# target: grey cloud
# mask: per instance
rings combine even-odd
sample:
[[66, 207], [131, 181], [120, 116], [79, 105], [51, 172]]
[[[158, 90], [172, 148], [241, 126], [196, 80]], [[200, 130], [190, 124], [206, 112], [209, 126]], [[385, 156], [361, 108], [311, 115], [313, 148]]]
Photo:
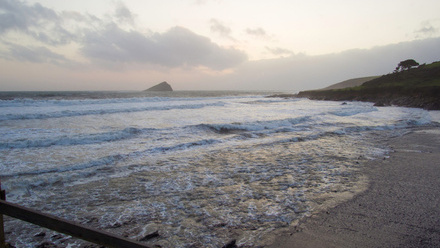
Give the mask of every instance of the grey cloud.
[[3, 34], [9, 31], [17, 31], [22, 32], [36, 39], [37, 40], [50, 45], [57, 45], [66, 44], [72, 41], [76, 36], [62, 27], [61, 24], [63, 20], [56, 12], [37, 3], [33, 5], [27, 5], [19, 1], [5, 0], [0, 0], [0, 34]]
[[426, 26], [422, 28], [417, 31], [419, 33], [424, 33], [431, 34], [436, 32], [436, 29], [432, 26]]
[[31, 6], [28, 6], [19, 1], [7, 0], [0, 0], [0, 32], [5, 32], [12, 29], [27, 30], [31, 26], [36, 26], [40, 25], [45, 20], [57, 20], [57, 15], [53, 10], [43, 7], [41, 4], [37, 3]]
[[370, 49], [356, 49], [334, 54], [330, 54], [317, 56], [309, 56], [302, 54], [298, 54], [283, 58], [263, 60], [259, 61], [249, 61], [236, 68], [235, 73], [222, 77], [218, 77], [208, 80], [214, 85], [221, 85], [222, 88], [232, 89], [279, 90], [297, 91], [301, 90], [322, 88], [335, 83], [352, 78], [368, 76], [381, 75], [391, 73], [399, 62], [406, 59], [414, 59], [420, 63], [429, 63], [440, 60], [440, 38], [429, 38], [431, 39], [418, 40], [377, 47]]
[[100, 32], [89, 32], [86, 36], [82, 50], [83, 54], [90, 58], [97, 60], [108, 60], [123, 63], [150, 63], [157, 64], [168, 67], [187, 66], [206, 66], [213, 69], [220, 70], [229, 68], [237, 65], [247, 60], [246, 54], [241, 51], [230, 48], [223, 48], [212, 42], [207, 38], [196, 34], [182, 27], [175, 27], [162, 34], [156, 33], [150, 36], [134, 31], [126, 31], [121, 29], [115, 25], [109, 25]]
[[277, 47], [276, 48], [272, 48], [265, 46], [266, 50], [275, 55], [290, 55], [295, 54], [290, 50]]
[[[244, 52], [231, 48], [224, 48], [212, 42], [207, 38], [196, 34], [187, 29], [180, 27], [175, 27], [164, 33], [143, 34], [135, 30], [128, 31], [120, 27], [125, 24], [133, 24], [135, 15], [122, 3], [117, 4], [115, 11], [108, 19], [101, 19], [92, 15], [84, 15], [77, 12], [67, 11], [58, 13], [39, 4], [30, 5], [23, 2], [10, 0], [0, 0], [0, 34], [4, 34], [1, 41], [9, 51], [3, 51], [0, 56], [4, 58], [30, 61], [35, 63], [46, 62], [60, 64], [67, 59], [53, 52], [48, 48], [55, 46], [64, 45], [75, 42], [81, 47], [80, 52], [88, 58], [95, 62], [108, 65], [110, 63], [147, 63], [156, 64], [167, 67], [190, 66], [205, 66], [217, 70], [221, 70], [232, 67], [247, 60], [247, 56]], [[47, 47], [18, 46], [9, 41], [7, 36], [10, 31], [20, 32], [46, 45]], [[225, 28], [222, 32], [228, 32]]]
[[266, 32], [263, 28], [259, 27], [260, 28], [253, 28], [255, 29], [248, 28], [245, 30], [246, 34], [254, 36], [262, 37], [266, 37], [268, 36]]
[[110, 24], [98, 31], [92, 30], [87, 31], [83, 41], [81, 42], [83, 46], [81, 50], [83, 54], [92, 59], [105, 60], [116, 62], [143, 62], [143, 57], [147, 54], [152, 52], [145, 48], [151, 47], [151, 41], [145, 38], [145, 36], [140, 33], [132, 31], [127, 31], [120, 29], [116, 24]]
[[415, 33], [417, 38], [424, 37], [430, 37], [438, 33], [438, 29], [434, 27], [434, 26], [431, 21], [426, 21], [422, 22], [420, 26], [421, 26], [420, 29], [417, 30], [413, 33]]
[[126, 23], [132, 25], [134, 24], [134, 16], [132, 12], [122, 3], [119, 3], [115, 11], [115, 16], [120, 23]]
[[11, 50], [11, 54], [15, 60], [32, 62], [37, 63], [43, 63], [64, 64], [68, 62], [68, 61], [65, 57], [59, 54], [53, 52], [45, 47], [28, 47], [17, 45], [11, 45], [10, 50]]
[[214, 32], [220, 34], [221, 36], [225, 36], [227, 37], [230, 35], [231, 31], [232, 30], [228, 27], [224, 25], [217, 20], [215, 19], [211, 19], [210, 22], [211, 26], [210, 27], [211, 32]]

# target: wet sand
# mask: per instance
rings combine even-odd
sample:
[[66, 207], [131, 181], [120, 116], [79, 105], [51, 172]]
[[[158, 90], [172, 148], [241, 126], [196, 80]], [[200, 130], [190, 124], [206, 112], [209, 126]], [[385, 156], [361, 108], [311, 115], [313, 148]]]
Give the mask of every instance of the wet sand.
[[384, 142], [392, 148], [393, 152], [383, 159], [374, 160], [367, 163], [363, 171], [369, 179], [369, 185], [367, 189], [350, 200], [330, 209], [315, 214], [301, 221], [297, 226], [290, 228], [289, 232], [278, 236], [270, 247], [299, 247], [303, 248], [312, 247], [440, 247], [440, 128], [415, 129], [401, 137], [392, 138]]

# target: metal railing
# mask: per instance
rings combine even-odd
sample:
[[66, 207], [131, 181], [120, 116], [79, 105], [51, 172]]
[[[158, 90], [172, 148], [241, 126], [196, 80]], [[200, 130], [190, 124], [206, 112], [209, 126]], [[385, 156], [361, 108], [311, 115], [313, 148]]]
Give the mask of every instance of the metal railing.
[[123, 248], [147, 248], [149, 247], [139, 242], [124, 238], [111, 233], [92, 228], [78, 223], [60, 218], [56, 216], [44, 213], [11, 203], [6, 201], [5, 191], [1, 189], [1, 181], [0, 183], [0, 248], [6, 248], [6, 240], [5, 236], [3, 215], [5, 215], [31, 223], [62, 233], [85, 240], [90, 242], [108, 247]]

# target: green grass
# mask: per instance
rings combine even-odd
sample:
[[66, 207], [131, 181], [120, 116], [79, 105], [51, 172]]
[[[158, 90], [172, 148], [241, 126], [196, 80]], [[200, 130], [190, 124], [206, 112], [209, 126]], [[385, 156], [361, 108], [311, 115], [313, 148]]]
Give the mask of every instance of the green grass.
[[438, 62], [434, 62], [428, 65], [423, 65], [420, 67], [424, 67], [429, 69], [432, 68], [440, 67], [440, 61], [436, 61]]
[[[428, 65], [422, 65], [417, 68], [415, 68], [405, 71], [389, 74], [366, 82], [360, 86], [351, 88], [353, 90], [360, 90], [368, 88], [376, 88], [380, 89], [389, 88], [394, 88], [398, 87], [405, 88], [433, 87], [440, 87], [440, 62], [435, 62]], [[347, 90], [346, 88], [341, 90]]]

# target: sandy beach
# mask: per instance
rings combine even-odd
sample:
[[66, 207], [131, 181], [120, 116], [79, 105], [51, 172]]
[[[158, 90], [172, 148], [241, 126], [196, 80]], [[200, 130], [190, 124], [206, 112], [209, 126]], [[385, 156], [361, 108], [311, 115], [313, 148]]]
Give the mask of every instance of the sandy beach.
[[394, 150], [384, 158], [368, 162], [362, 171], [369, 179], [369, 185], [367, 189], [350, 200], [330, 209], [316, 213], [305, 219], [285, 233], [278, 237], [270, 247], [440, 247], [440, 130], [433, 128], [426, 129], [415, 129], [406, 135], [385, 140], [385, 144]]

